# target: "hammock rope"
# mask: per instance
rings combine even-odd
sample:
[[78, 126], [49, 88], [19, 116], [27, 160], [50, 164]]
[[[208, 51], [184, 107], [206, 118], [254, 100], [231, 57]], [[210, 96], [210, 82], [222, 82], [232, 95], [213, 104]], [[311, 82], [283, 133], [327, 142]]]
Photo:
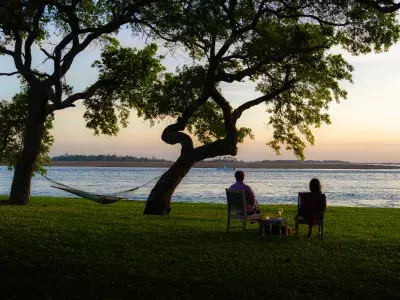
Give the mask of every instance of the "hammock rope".
[[44, 175], [41, 175], [53, 184], [49, 185], [54, 188], [62, 190], [69, 193], [73, 194], [82, 198], [96, 202], [100, 204], [109, 204], [114, 203], [121, 200], [127, 200], [127, 197], [117, 196], [118, 195], [129, 193], [133, 192], [146, 185], [160, 178], [161, 176], [155, 178], [137, 187], [130, 189], [112, 193], [110, 194], [99, 194], [83, 191], [78, 189], [61, 183], [53, 180]]

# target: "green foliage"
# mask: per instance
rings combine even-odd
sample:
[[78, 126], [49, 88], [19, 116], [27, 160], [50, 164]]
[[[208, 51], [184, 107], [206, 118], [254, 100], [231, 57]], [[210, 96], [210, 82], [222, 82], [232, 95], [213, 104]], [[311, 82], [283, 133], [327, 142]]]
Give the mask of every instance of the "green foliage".
[[[214, 83], [218, 85], [222, 81], [230, 83], [248, 78], [256, 82], [258, 91], [262, 92], [266, 97], [267, 110], [270, 114], [269, 124], [273, 127], [273, 139], [267, 143], [278, 153], [282, 145], [291, 150], [300, 158], [304, 160], [304, 151], [307, 141], [314, 145], [313, 127], [319, 127], [323, 123], [331, 123], [327, 112], [330, 102], [346, 98], [346, 91], [339, 86], [344, 81], [351, 81], [352, 68], [341, 55], [329, 55], [328, 51], [334, 46], [342, 47], [353, 54], [364, 54], [374, 51], [378, 52], [386, 50], [399, 39], [399, 27], [395, 14], [382, 14], [371, 8], [361, 1], [311, 1], [261, 1], [182, 1], [182, 6], [171, 14], [169, 19], [159, 19], [155, 22], [165, 30], [158, 36], [168, 40], [168, 45], [181, 44], [187, 49], [190, 56], [206, 69], [205, 74], [214, 67]], [[194, 110], [186, 128], [204, 143], [209, 143], [224, 136], [225, 126], [222, 112], [218, 106], [207, 101], [203, 106]], [[203, 79], [203, 86], [196, 86], [196, 92], [185, 99], [194, 99], [208, 88]], [[238, 132], [252, 134], [245, 129], [239, 129]], [[191, 85], [191, 80], [180, 80], [183, 84], [187, 81]], [[272, 100], [266, 96], [276, 94]], [[185, 94], [190, 93], [182, 86]], [[188, 105], [196, 102], [189, 100]]]
[[200, 97], [204, 83], [206, 69], [202, 66], [192, 66], [190, 67], [185, 65], [180, 69], [178, 68], [175, 73], [164, 73], [160, 79], [156, 83], [148, 96], [144, 105], [139, 108], [139, 115], [144, 117], [146, 119], [153, 119], [158, 118], [163, 119], [167, 117], [171, 117], [175, 118], [181, 115], [185, 110], [187, 108], [196, 103], [198, 97]]
[[[329, 207], [325, 217], [325, 237], [323, 241], [303, 238], [307, 231], [306, 225], [300, 225], [300, 238], [269, 236], [262, 238], [258, 232], [258, 224], [248, 224], [248, 232], [244, 235], [240, 230], [240, 221], [232, 221], [232, 232], [226, 234], [226, 204], [195, 204], [175, 203], [174, 214], [168, 217], [142, 216], [144, 203], [139, 201], [125, 201], [106, 206], [79, 199], [51, 198], [32, 198], [32, 205], [28, 207], [12, 207], [0, 204], [0, 258], [3, 268], [0, 279], [4, 284], [1, 292], [4, 298], [29, 299], [51, 298], [86, 299], [108, 298], [129, 299], [134, 295], [135, 299], [212, 299], [384, 299], [397, 299], [400, 292], [399, 252], [400, 236], [398, 229], [400, 225], [400, 210], [391, 208], [369, 208]], [[289, 224], [293, 229], [296, 206], [292, 205], [267, 205], [262, 207], [262, 213], [276, 213], [279, 208], [284, 208], [283, 217], [289, 218]], [[27, 274], [36, 274], [27, 280]]]
[[[5, 101], [0, 101], [0, 121], [2, 125], [0, 132], [0, 162], [9, 166], [10, 169], [14, 167], [18, 162], [23, 145], [23, 141], [25, 126], [27, 115], [27, 89], [17, 94], [13, 97], [11, 102]], [[50, 160], [49, 153], [54, 141], [53, 137], [50, 132], [53, 127], [54, 115], [49, 115], [45, 121], [43, 135], [40, 147], [40, 151], [34, 166], [34, 170], [44, 174], [46, 170], [41, 166], [49, 164]]]
[[[263, 93], [279, 88], [286, 76], [294, 82], [290, 88], [282, 92], [273, 99], [267, 103], [267, 110], [270, 115], [269, 123], [273, 129], [273, 139], [267, 143], [279, 154], [281, 148], [281, 144], [285, 144], [287, 150], [292, 150], [300, 159], [305, 160], [304, 152], [306, 145], [300, 136], [304, 136], [311, 145], [315, 144], [312, 127], [320, 127], [322, 123], [331, 124], [327, 111], [331, 102], [346, 99], [347, 93], [344, 89], [340, 88], [340, 83], [344, 81], [352, 82], [351, 73], [354, 69], [340, 54], [327, 54], [324, 48], [308, 53], [304, 53], [286, 58], [280, 63], [265, 66], [258, 78], [257, 89]], [[305, 38], [309, 47], [317, 47], [321, 45], [329, 45], [330, 41], [320, 27], [308, 25], [305, 32], [313, 38]]]
[[[225, 137], [226, 133], [223, 113], [215, 102], [209, 101], [200, 107], [189, 121], [187, 127], [188, 131], [195, 136], [200, 142], [205, 144], [209, 144], [217, 140]], [[253, 139], [254, 137], [250, 128], [243, 127], [238, 129], [238, 142], [243, 143], [245, 138], [248, 137]]]
[[[395, 13], [389, 14], [378, 13], [375, 9], [367, 6], [360, 1], [346, 1], [347, 6], [339, 6], [346, 14], [351, 26], [346, 26], [337, 30], [337, 42], [350, 52], [354, 54], [366, 54], [373, 51], [378, 52], [387, 51], [393, 44], [397, 42], [400, 36], [400, 30]], [[322, 3], [320, 1], [320, 9], [323, 10]]]
[[[44, 8], [39, 20], [39, 31], [34, 41], [39, 44], [47, 39], [52, 38], [53, 33], [59, 36], [65, 36], [78, 29], [82, 30], [81, 38], [86, 36], [92, 31], [84, 29], [90, 29], [99, 28], [118, 18], [129, 15], [130, 11], [134, 14], [151, 16], [151, 12], [156, 8], [158, 2], [165, 2], [156, 0], [148, 1], [124, 0], [51, 0], [47, 1], [39, 0], [23, 0], [21, 1], [10, 1], [5, 5], [0, 7], [0, 25], [3, 30], [0, 34], [0, 40], [11, 44], [17, 31], [23, 37], [27, 37], [36, 25], [36, 21], [35, 17], [39, 9]], [[105, 33], [98, 38], [97, 42], [110, 42]], [[109, 34], [114, 36], [118, 31], [118, 27]], [[136, 4], [138, 4], [134, 9], [131, 8]]]
[[157, 46], [151, 43], [142, 50], [120, 47], [116, 45], [108, 46], [102, 54], [101, 59], [93, 63], [93, 67], [97, 68], [99, 72], [99, 80], [102, 81], [101, 87], [97, 90], [94, 96], [83, 101], [86, 108], [84, 116], [88, 128], [94, 129], [96, 135], [101, 134], [116, 135], [119, 130], [118, 122], [124, 127], [127, 126], [131, 108], [136, 108], [140, 117], [151, 108], [146, 105], [146, 101], [151, 94], [158, 79], [158, 74], [164, 70], [159, 58], [156, 56]]
[[189, 122], [187, 126], [189, 133], [193, 134], [197, 137], [199, 141], [205, 144], [209, 144], [216, 140], [225, 137], [225, 127], [224, 122], [223, 115], [220, 109], [216, 103], [209, 101], [206, 104], [202, 105], [199, 109], [193, 116]]

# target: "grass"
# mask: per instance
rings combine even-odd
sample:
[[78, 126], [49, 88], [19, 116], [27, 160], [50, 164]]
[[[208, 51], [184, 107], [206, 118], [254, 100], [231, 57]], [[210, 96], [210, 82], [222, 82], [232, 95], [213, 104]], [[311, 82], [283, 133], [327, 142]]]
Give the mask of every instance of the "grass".
[[[326, 215], [325, 240], [289, 237], [280, 239], [276, 236], [261, 238], [255, 225], [249, 225], [250, 230], [244, 235], [239, 227], [229, 234], [225, 233], [226, 209], [225, 205], [175, 203], [170, 217], [142, 216], [144, 202], [121, 202], [106, 206], [83, 200], [74, 199], [34, 198], [30, 207], [14, 207], [0, 204], [0, 293], [4, 298], [17, 299], [155, 299], [226, 299], [267, 299], [398, 299], [400, 295], [400, 209], [330, 207]], [[294, 206], [284, 206], [284, 216], [289, 217], [293, 228]], [[279, 207], [270, 205], [267, 210], [275, 213]], [[301, 228], [303, 237], [307, 230], [304, 224]]]

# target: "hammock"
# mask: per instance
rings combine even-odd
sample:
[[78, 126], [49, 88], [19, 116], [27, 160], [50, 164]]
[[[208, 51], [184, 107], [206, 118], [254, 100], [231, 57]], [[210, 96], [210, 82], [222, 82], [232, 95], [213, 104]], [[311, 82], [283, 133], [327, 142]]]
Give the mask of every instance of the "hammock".
[[140, 186], [130, 189], [106, 195], [107, 194], [97, 194], [83, 191], [66, 185], [58, 182], [51, 179], [46, 176], [42, 176], [51, 182], [51, 187], [59, 189], [75, 195], [82, 198], [96, 202], [100, 204], [111, 204], [121, 200], [129, 200], [125, 197], [115, 196], [117, 195], [135, 191], [140, 188], [148, 184], [161, 177], [161, 176], [157, 177], [146, 183]]

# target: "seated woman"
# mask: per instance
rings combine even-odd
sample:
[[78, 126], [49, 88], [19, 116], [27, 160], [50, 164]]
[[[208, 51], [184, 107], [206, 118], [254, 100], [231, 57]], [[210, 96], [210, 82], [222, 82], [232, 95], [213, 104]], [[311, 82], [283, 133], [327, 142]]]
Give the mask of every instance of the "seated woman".
[[315, 221], [318, 219], [322, 219], [326, 208], [326, 196], [322, 193], [321, 182], [316, 178], [312, 178], [309, 184], [311, 197], [313, 201], [306, 203], [307, 207], [302, 208], [307, 211], [307, 218], [309, 222], [308, 225], [309, 225], [307, 237], [312, 237], [312, 231], [315, 226]]

